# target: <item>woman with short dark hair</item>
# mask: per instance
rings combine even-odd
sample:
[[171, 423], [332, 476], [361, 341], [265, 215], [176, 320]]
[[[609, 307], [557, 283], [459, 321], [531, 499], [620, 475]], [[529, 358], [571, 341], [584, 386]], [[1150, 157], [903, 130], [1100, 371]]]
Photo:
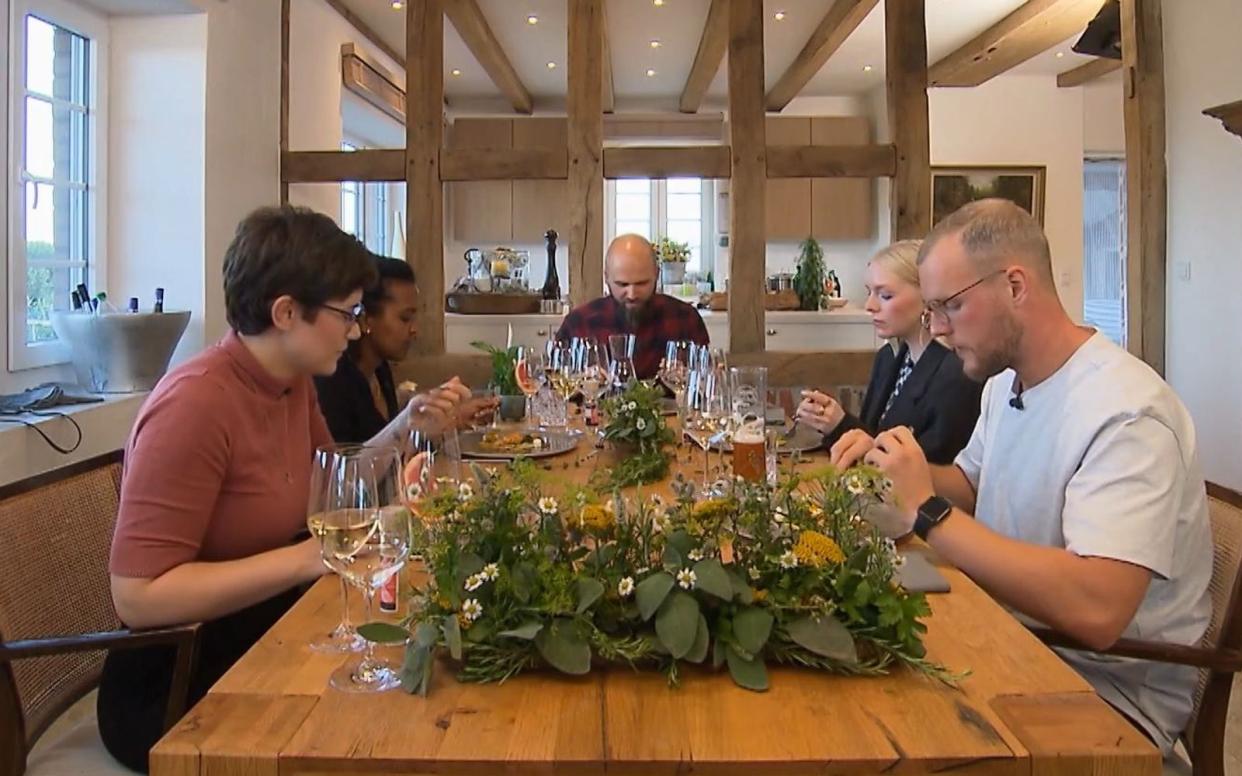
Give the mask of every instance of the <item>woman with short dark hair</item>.
[[[299, 207], [259, 209], [241, 222], [224, 258], [223, 274], [226, 315], [232, 330], [220, 341], [166, 374], [143, 404], [127, 443], [118, 519], [111, 550], [110, 569], [114, 606], [123, 623], [135, 629], [201, 621], [196, 668], [190, 680], [189, 703], [195, 703], [294, 601], [301, 587], [326, 572], [316, 539], [294, 540], [304, 529], [313, 450], [333, 441], [316, 401], [311, 375], [331, 374], [351, 339], [357, 339], [362, 290], [375, 284], [376, 271], [368, 250], [326, 216]], [[127, 767], [145, 772], [148, 752], [161, 735], [174, 666], [173, 647], [151, 647], [111, 652], [105, 661], [98, 699], [99, 731], [108, 750]], [[427, 416], [451, 418], [461, 393], [459, 383], [424, 398]], [[378, 441], [395, 441], [401, 429], [392, 427]]]

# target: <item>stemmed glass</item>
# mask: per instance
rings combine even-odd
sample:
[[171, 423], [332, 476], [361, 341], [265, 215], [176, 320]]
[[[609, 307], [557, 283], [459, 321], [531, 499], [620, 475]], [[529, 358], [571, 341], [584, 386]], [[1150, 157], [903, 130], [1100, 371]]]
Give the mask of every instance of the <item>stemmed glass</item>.
[[[323, 548], [325, 499], [327, 495], [328, 480], [336, 463], [340, 458], [360, 449], [359, 445], [327, 445], [318, 448], [313, 457], [307, 511], [307, 525], [311, 535], [320, 541], [325, 564], [333, 568], [329, 555]], [[313, 651], [325, 653], [354, 652], [364, 649], [364, 640], [357, 633], [350, 619], [349, 608], [348, 583], [344, 577], [338, 574], [340, 583], [342, 616], [339, 624], [329, 633], [316, 638], [308, 645]]]
[[598, 342], [593, 339], [586, 339], [579, 344], [574, 357], [574, 368], [578, 376], [577, 382], [583, 397], [583, 410], [588, 419], [593, 417], [596, 404], [607, 389], [609, 376], [605, 356]]
[[687, 408], [683, 431], [703, 450], [704, 458], [702, 486], [704, 493], [708, 490], [709, 451], [713, 438], [728, 426], [729, 408], [726, 387], [722, 379], [722, 371], [708, 368], [695, 370], [690, 373], [686, 395]]
[[527, 429], [535, 428], [533, 406], [533, 399], [540, 389], [542, 381], [547, 379], [544, 370], [545, 351], [543, 347], [518, 346], [515, 364], [515, 379], [518, 387], [525, 397], [525, 416]]
[[679, 423], [684, 423], [685, 418], [686, 394], [692, 351], [695, 344], [687, 340], [676, 340], [667, 342], [665, 355], [661, 362], [657, 377], [667, 388], [673, 392]]
[[579, 374], [576, 369], [573, 351], [569, 343], [558, 343], [555, 347], [551, 348], [548, 369], [550, 384], [555, 395], [561, 399], [565, 408], [565, 419], [569, 418], [569, 399], [579, 391]]
[[[395, 448], [361, 448], [353, 454], [340, 457], [332, 468], [328, 482], [323, 517], [323, 537], [324, 551], [334, 569], [363, 592], [367, 621], [372, 617], [375, 592], [404, 567], [410, 551], [411, 537], [410, 517], [401, 499], [401, 456]], [[375, 657], [373, 643], [367, 641], [361, 660], [343, 665], [328, 680], [334, 688], [348, 692], [381, 692], [401, 686], [396, 666]]]
[[631, 334], [616, 334], [609, 336], [609, 383], [608, 390], [612, 392], [621, 392], [631, 383], [637, 379], [636, 371], [633, 362], [633, 356], [636, 344], [636, 336]]

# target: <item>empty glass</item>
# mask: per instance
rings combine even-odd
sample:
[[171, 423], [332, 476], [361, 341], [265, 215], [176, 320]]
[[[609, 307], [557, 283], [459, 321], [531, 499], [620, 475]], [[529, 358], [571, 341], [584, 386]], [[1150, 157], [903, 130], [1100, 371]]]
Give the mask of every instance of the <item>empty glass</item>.
[[636, 336], [631, 334], [615, 334], [609, 336], [609, 392], [620, 392], [637, 379], [636, 371], [633, 362], [633, 357], [636, 345]]
[[729, 408], [726, 387], [722, 379], [723, 371], [710, 369], [695, 370], [690, 373], [686, 391], [686, 409], [683, 430], [703, 451], [704, 456], [702, 488], [705, 493], [708, 489], [709, 450], [713, 439], [728, 427]]

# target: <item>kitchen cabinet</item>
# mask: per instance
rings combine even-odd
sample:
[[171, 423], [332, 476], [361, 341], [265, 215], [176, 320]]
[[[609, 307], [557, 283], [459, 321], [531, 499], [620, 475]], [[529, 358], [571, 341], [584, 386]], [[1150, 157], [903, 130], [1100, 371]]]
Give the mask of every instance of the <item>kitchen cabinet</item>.
[[[555, 229], [561, 237], [561, 244], [567, 244], [569, 228], [568, 180], [514, 180], [512, 184], [512, 240], [518, 244], [542, 244], [548, 228]], [[565, 152], [567, 148], [567, 120], [563, 118], [521, 118], [513, 120], [513, 147], [519, 149], [550, 149]]]
[[[464, 181], [448, 183], [453, 223], [452, 233], [457, 241], [472, 243], [507, 243], [513, 240], [513, 186], [511, 181]], [[448, 135], [450, 148], [511, 148], [513, 144], [513, 120], [492, 118], [458, 118], [452, 124]]]
[[[811, 180], [807, 178], [794, 179], [770, 179], [766, 181], [766, 236], [768, 240], [802, 240], [812, 233], [812, 217]], [[766, 122], [767, 145], [809, 145], [811, 141], [811, 119], [804, 117], [767, 117]]]
[[[873, 178], [817, 178], [810, 181], [810, 231], [818, 240], [857, 240], [872, 239], [875, 229], [875, 199]], [[810, 125], [811, 145], [863, 145], [872, 142], [869, 121], [864, 117], [813, 117]]]

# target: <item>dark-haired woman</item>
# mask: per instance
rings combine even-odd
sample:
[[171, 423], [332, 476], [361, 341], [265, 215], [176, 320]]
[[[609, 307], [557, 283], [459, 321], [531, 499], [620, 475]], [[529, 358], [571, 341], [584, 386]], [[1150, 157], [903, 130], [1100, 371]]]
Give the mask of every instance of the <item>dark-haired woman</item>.
[[[316, 401], [311, 376], [331, 373], [350, 341], [357, 338], [362, 290], [376, 284], [371, 253], [326, 216], [301, 208], [263, 208], [242, 220], [226, 253], [223, 269], [225, 308], [231, 331], [219, 342], [166, 374], [142, 406], [127, 444], [118, 518], [110, 558], [112, 597], [117, 614], [129, 628], [148, 628], [200, 621], [196, 667], [190, 679], [189, 702], [194, 704], [294, 601], [300, 587], [325, 573], [317, 540], [293, 540], [304, 528], [313, 449], [333, 441]], [[147, 771], [147, 753], [162, 734], [175, 657], [170, 646], [111, 651], [105, 662], [97, 703], [101, 738], [114, 757], [132, 770]], [[461, 394], [459, 382], [424, 399], [425, 416], [451, 419]], [[396, 440], [402, 430], [396, 422], [375, 441]]]
[[[393, 258], [375, 257], [378, 281], [364, 291], [359, 322], [361, 337], [351, 342], [339, 361], [335, 372], [329, 376], [316, 376], [315, 381], [320, 406], [333, 437], [338, 443], [361, 443], [381, 432], [399, 413], [400, 403], [390, 363], [403, 360], [417, 332], [416, 323], [418, 296], [413, 269], [406, 262]], [[467, 422], [491, 410], [493, 404], [486, 400], [468, 400], [463, 394], [459, 418]]]

